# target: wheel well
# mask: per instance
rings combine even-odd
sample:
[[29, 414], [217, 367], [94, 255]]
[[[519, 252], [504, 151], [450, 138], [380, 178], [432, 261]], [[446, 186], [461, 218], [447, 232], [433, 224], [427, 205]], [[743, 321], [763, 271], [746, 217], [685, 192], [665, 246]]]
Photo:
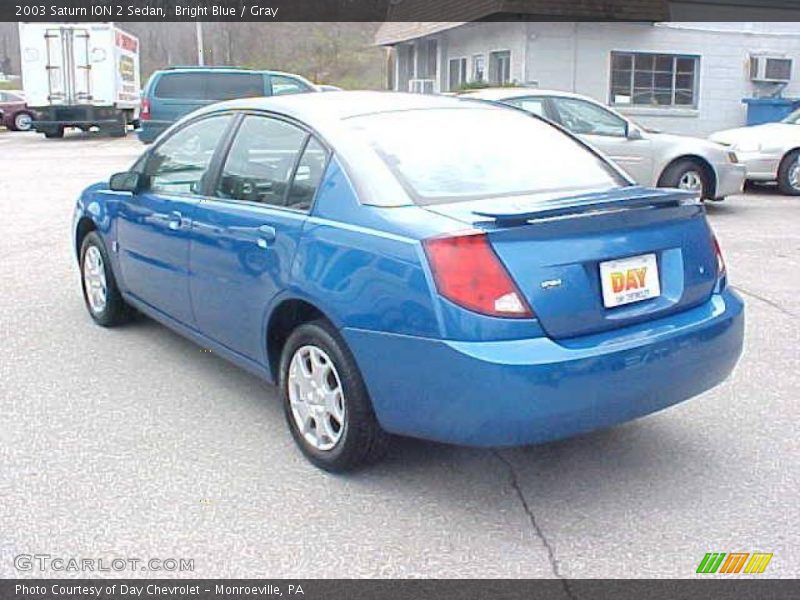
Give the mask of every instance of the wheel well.
[[662, 185], [663, 179], [666, 172], [677, 163], [683, 161], [690, 161], [695, 163], [703, 169], [711, 184], [712, 198], [716, 195], [717, 183], [716, 173], [710, 163], [703, 157], [696, 155], [687, 154], [675, 158], [666, 165], [662, 171], [658, 181], [658, 186]]
[[76, 230], [75, 241], [76, 245], [75, 249], [77, 258], [80, 260], [80, 250], [84, 239], [88, 234], [97, 229], [94, 223], [89, 217], [82, 217], [79, 221]]
[[294, 329], [303, 324], [320, 318], [329, 320], [319, 309], [307, 302], [296, 299], [284, 301], [275, 309], [270, 317], [267, 329], [267, 351], [268, 365], [274, 381], [277, 382], [279, 377], [279, 364], [284, 345]]
[[797, 152], [800, 148], [800, 147], [794, 147], [785, 152], [780, 161], [779, 162], [779, 169], [791, 154]]

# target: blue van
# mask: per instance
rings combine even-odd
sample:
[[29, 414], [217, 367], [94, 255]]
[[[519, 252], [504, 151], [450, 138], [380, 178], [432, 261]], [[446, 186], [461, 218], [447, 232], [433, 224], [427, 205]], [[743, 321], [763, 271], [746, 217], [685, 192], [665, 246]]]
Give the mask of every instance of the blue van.
[[168, 127], [185, 115], [203, 106], [221, 101], [239, 98], [284, 95], [320, 91], [315, 85], [299, 75], [273, 71], [251, 70], [233, 67], [175, 67], [153, 73], [143, 91], [138, 136], [143, 143], [151, 143]]

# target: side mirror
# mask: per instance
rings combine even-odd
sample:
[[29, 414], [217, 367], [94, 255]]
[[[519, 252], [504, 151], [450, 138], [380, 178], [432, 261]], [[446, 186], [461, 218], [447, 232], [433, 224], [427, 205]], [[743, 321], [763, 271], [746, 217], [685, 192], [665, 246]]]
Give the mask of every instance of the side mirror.
[[109, 186], [110, 190], [118, 192], [126, 192], [135, 193], [139, 191], [141, 182], [141, 176], [138, 172], [132, 171], [127, 171], [114, 174], [110, 177]]
[[626, 127], [626, 138], [629, 140], [639, 140], [643, 139], [642, 133], [637, 127], [627, 124]]

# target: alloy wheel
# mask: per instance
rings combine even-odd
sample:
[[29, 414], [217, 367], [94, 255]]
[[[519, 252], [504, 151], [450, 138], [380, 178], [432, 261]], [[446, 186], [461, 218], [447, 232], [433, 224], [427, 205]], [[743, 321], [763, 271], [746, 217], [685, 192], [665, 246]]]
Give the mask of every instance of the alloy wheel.
[[794, 160], [789, 168], [788, 175], [788, 182], [791, 187], [796, 190], [800, 191], [800, 153], [797, 158]]
[[84, 258], [83, 269], [84, 287], [88, 304], [91, 311], [95, 314], [100, 314], [106, 309], [107, 297], [108, 292], [103, 258], [101, 253], [97, 246], [90, 245], [86, 250]]
[[30, 115], [25, 113], [21, 113], [15, 116], [14, 121], [15, 128], [19, 131], [30, 131], [32, 124], [32, 119]]
[[694, 170], [688, 170], [681, 175], [678, 186], [681, 189], [692, 191], [703, 192], [703, 182], [701, 174]]
[[345, 426], [346, 403], [340, 377], [334, 364], [326, 352], [316, 346], [306, 345], [297, 349], [292, 357], [288, 371], [288, 392], [292, 416], [297, 429], [309, 445], [320, 451], [328, 451], [333, 449], [342, 437]]

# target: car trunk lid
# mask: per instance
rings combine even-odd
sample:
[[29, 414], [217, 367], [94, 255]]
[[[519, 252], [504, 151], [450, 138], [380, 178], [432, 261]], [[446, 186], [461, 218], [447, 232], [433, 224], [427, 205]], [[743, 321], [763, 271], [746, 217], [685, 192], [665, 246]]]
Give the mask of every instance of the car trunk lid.
[[[630, 187], [566, 196], [551, 195], [468, 201], [426, 206], [428, 210], [457, 219], [472, 228], [484, 231], [495, 251], [532, 307], [546, 333], [553, 338], [566, 338], [599, 332], [665, 316], [697, 305], [709, 299], [716, 282], [716, 257], [711, 234], [702, 206], [693, 194], [676, 190]], [[628, 299], [650, 292], [653, 297], [616, 305], [609, 305], [609, 298]]]

